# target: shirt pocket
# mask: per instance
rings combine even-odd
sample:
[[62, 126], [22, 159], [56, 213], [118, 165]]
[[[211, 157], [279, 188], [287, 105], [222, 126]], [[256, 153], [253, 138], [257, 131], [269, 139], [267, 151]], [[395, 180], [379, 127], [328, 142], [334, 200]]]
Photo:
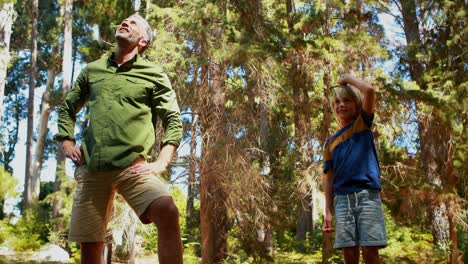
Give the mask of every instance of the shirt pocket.
[[106, 89], [106, 81], [104, 81], [108, 78], [102, 77], [97, 77], [95, 78], [90, 78], [89, 82], [90, 92], [89, 100], [91, 101], [95, 101], [98, 98], [104, 95], [105, 95]]
[[121, 84], [119, 91], [119, 96], [126, 99], [127, 101], [131, 101], [139, 103], [148, 104], [150, 100], [151, 83], [136, 78], [126, 77], [124, 81]]

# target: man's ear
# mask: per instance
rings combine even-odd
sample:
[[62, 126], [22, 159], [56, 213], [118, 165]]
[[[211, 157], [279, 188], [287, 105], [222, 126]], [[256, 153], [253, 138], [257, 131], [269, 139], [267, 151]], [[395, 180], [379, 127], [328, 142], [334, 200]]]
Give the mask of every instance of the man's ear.
[[148, 45], [149, 41], [145, 38], [140, 38], [138, 44], [142, 47], [146, 47]]

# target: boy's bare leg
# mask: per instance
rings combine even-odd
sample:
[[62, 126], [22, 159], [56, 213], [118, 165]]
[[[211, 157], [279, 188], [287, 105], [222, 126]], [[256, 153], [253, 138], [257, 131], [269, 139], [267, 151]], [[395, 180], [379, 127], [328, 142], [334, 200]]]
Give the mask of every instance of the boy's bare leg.
[[360, 252], [359, 247], [357, 246], [353, 247], [347, 247], [343, 248], [344, 262], [346, 264], [359, 264]]
[[81, 243], [81, 263], [84, 264], [90, 263], [97, 264], [101, 264], [103, 259], [103, 256], [104, 242], [85, 242]]
[[370, 247], [362, 247], [362, 251], [364, 262], [367, 264], [379, 264], [381, 263], [380, 258], [378, 251], [379, 248], [377, 247], [372, 246]]

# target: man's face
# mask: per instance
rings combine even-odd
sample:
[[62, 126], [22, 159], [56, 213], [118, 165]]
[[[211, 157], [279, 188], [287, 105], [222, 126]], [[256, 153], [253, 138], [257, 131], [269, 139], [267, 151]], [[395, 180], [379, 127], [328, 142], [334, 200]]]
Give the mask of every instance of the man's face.
[[123, 20], [117, 29], [115, 35], [117, 41], [121, 41], [122, 40], [129, 43], [134, 44], [138, 44], [141, 39], [145, 39], [144, 29], [143, 22], [138, 16], [131, 16]]

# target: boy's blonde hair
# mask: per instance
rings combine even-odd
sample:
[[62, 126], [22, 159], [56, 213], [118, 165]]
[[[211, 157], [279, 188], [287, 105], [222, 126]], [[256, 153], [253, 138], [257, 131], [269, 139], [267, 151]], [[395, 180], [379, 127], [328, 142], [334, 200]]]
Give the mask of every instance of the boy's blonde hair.
[[362, 108], [362, 95], [360, 91], [353, 87], [349, 85], [343, 85], [345, 86], [341, 86], [336, 89], [335, 90], [334, 95], [331, 101], [331, 105], [333, 113], [336, 115], [335, 109], [336, 99], [338, 98], [342, 99], [347, 97], [352, 99], [356, 104], [356, 109], [358, 114], [361, 112]]

